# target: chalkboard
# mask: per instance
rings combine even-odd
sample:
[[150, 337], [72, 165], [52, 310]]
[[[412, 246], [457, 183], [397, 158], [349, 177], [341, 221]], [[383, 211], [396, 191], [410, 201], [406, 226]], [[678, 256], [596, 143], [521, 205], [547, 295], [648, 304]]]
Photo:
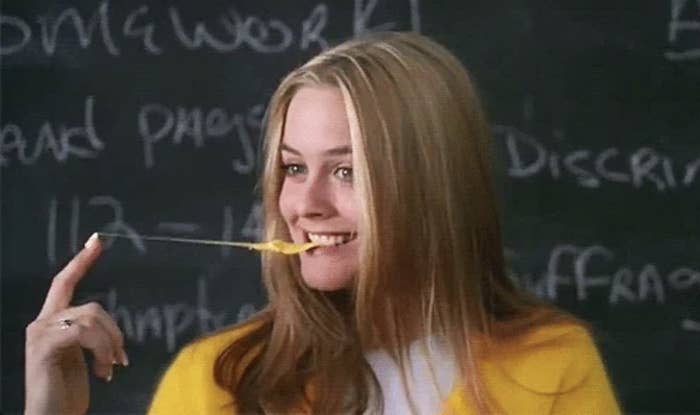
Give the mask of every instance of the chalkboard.
[[245, 318], [265, 304], [256, 254], [243, 250], [146, 242], [139, 235], [162, 235], [231, 240], [255, 240], [260, 232], [260, 213], [255, 190], [260, 161], [260, 125], [266, 103], [283, 74], [324, 48], [364, 32], [387, 29], [421, 31], [452, 49], [475, 76], [492, 121], [502, 195], [506, 250], [512, 275], [519, 284], [590, 322], [626, 413], [700, 413], [700, 77], [700, 4], [692, 0], [536, 2], [514, 0], [489, 2], [397, 0], [297, 1], [117, 2], [112, 1], [2, 1], [0, 32], [2, 101], [0, 141], [2, 332], [2, 413], [22, 412], [24, 330], [39, 309], [51, 278], [96, 230], [133, 235], [110, 246], [78, 292], [79, 301], [99, 300], [124, 329], [132, 366], [118, 371], [110, 386], [94, 380], [93, 413], [142, 413], [160, 374], [178, 348], [200, 334]]

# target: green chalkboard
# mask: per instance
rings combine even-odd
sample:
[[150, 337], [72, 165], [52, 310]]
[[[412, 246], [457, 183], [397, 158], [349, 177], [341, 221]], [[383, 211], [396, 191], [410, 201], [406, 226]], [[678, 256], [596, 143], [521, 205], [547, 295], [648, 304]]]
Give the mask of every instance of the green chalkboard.
[[1, 413], [22, 412], [24, 331], [39, 309], [51, 278], [95, 230], [132, 234], [110, 246], [79, 292], [80, 301], [99, 300], [124, 330], [132, 367], [118, 372], [111, 386], [95, 380], [92, 410], [96, 413], [143, 413], [160, 374], [178, 348], [200, 334], [246, 318], [265, 303], [256, 254], [226, 248], [159, 244], [139, 239], [152, 234], [227, 240], [254, 240], [260, 233], [260, 213], [254, 189], [259, 171], [260, 125], [266, 103], [282, 75], [324, 48], [369, 30], [416, 30], [433, 37], [455, 52], [475, 77], [491, 119], [503, 209], [506, 250], [513, 278], [521, 285], [590, 322], [626, 413], [700, 413], [700, 82], [700, 4], [692, 0], [558, 2], [509, 0], [491, 2], [398, 0], [296, 1], [186, 1], [101, 2], [77, 1], [4, 1], [0, 17], [1, 91], [0, 134], [0, 180], [2, 364]]

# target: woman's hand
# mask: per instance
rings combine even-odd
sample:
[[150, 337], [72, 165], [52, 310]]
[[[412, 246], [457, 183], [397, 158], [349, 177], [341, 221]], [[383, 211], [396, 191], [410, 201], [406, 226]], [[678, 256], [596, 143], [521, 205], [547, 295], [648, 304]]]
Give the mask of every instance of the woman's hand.
[[36, 319], [26, 327], [25, 364], [25, 414], [86, 414], [89, 404], [89, 385], [87, 365], [82, 349], [88, 349], [94, 356], [93, 370], [96, 375], [109, 382], [112, 376], [113, 364], [128, 365], [128, 359], [123, 347], [123, 336], [117, 324], [97, 302], [74, 307], [70, 306], [76, 286], [99, 256], [102, 250], [97, 234], [93, 234], [79, 253], [54, 277], [42, 308]]

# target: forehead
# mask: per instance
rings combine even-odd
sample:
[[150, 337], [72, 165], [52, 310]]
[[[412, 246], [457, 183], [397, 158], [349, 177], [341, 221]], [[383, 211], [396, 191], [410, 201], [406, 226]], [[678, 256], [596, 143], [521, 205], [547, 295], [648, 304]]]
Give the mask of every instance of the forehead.
[[284, 144], [304, 152], [311, 152], [315, 149], [320, 150], [341, 145], [350, 145], [350, 136], [348, 120], [342, 94], [338, 88], [328, 87], [304, 86], [295, 93], [290, 102], [286, 115], [284, 132], [282, 140]]

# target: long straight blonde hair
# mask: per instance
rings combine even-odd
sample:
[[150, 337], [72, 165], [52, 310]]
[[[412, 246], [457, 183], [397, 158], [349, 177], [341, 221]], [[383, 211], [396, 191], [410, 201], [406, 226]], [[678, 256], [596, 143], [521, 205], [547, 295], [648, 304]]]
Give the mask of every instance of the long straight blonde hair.
[[489, 127], [470, 76], [456, 57], [439, 44], [417, 33], [382, 33], [346, 42], [320, 54], [285, 77], [272, 97], [266, 118], [265, 161], [262, 183], [266, 239], [290, 239], [277, 203], [283, 180], [279, 156], [287, 108], [296, 91], [305, 86], [338, 87], [344, 99], [352, 143], [355, 193], [362, 208], [358, 232], [360, 243], [360, 270], [350, 290], [330, 293], [311, 289], [302, 282], [298, 258], [271, 254], [262, 255], [262, 274], [270, 304], [249, 323], [255, 327], [225, 350], [217, 361], [215, 375], [218, 383], [230, 391], [238, 408], [244, 412], [280, 413], [304, 405], [313, 413], [361, 412], [368, 409], [380, 411], [381, 406], [369, 407], [382, 392], [362, 354], [369, 349], [385, 349], [403, 370], [403, 381], [406, 386], [406, 350], [412, 341], [438, 335], [447, 342], [454, 356], [465, 392], [483, 414], [495, 409], [480, 377], [477, 347], [556, 318], [559, 314], [515, 289], [505, 272], [499, 215], [491, 172], [493, 163]]

